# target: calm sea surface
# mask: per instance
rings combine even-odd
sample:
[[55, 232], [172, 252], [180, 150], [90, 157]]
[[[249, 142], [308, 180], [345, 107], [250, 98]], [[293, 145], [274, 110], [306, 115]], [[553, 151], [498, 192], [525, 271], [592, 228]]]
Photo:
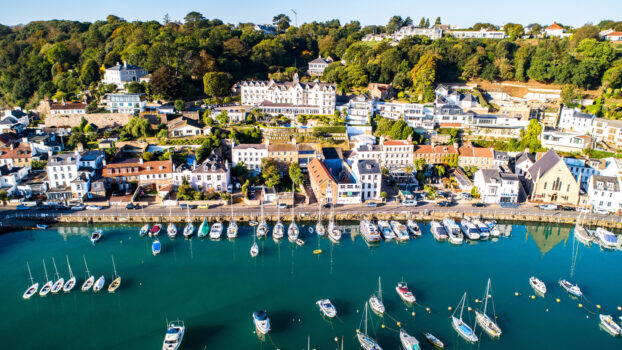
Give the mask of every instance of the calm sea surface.
[[[150, 238], [138, 236], [138, 226], [100, 226], [104, 231], [104, 238], [95, 247], [87, 237], [94, 227], [63, 226], [45, 230], [17, 232], [0, 236], [0, 274], [3, 282], [0, 288], [0, 332], [3, 349], [161, 349], [167, 320], [182, 319], [188, 328], [181, 349], [306, 349], [308, 336], [314, 349], [337, 349], [335, 338], [343, 339], [345, 349], [359, 349], [355, 336], [366, 300], [378, 287], [378, 276], [382, 277], [383, 299], [388, 311], [384, 319], [370, 313], [368, 329], [385, 350], [400, 347], [396, 321], [421, 341], [423, 349], [432, 349], [420, 332], [431, 332], [444, 341], [448, 349], [621, 349], [622, 343], [599, 328], [597, 304], [617, 319], [622, 313], [616, 309], [622, 302], [622, 252], [603, 252], [598, 246], [586, 247], [573, 240], [572, 228], [543, 224], [539, 225], [505, 225], [512, 237], [458, 246], [435, 242], [427, 225], [422, 225], [424, 237], [403, 244], [384, 242], [376, 247], [368, 247], [360, 236], [347, 234], [338, 246], [307, 232], [309, 226], [300, 227], [308, 244], [302, 247], [292, 246], [287, 241], [277, 244], [270, 238], [260, 241], [261, 255], [254, 259], [249, 256], [253, 229], [240, 225], [240, 237], [234, 241], [159, 237], [163, 247], [160, 255], [152, 256]], [[464, 292], [468, 292], [468, 305], [479, 309], [488, 277], [492, 279], [494, 308], [504, 335], [494, 341], [482, 333], [480, 343], [469, 345], [451, 329], [449, 305], [454, 309]], [[61, 276], [68, 279], [67, 255], [79, 285], [70, 293], [22, 300], [22, 294], [28, 285], [27, 260], [36, 281], [44, 283], [43, 258], [51, 278], [54, 273], [53, 256]], [[113, 273], [112, 254], [123, 282], [115, 294], [78, 291], [85, 276], [83, 254], [93, 275], [105, 275], [108, 283]], [[261, 309], [268, 311], [273, 330], [264, 343], [253, 333], [252, 312]], [[587, 299], [573, 301], [556, 283], [560, 277], [579, 283]], [[418, 305], [407, 307], [395, 292], [395, 285], [403, 278], [417, 297]], [[338, 319], [328, 322], [321, 315], [315, 303], [319, 298], [330, 298], [338, 309]], [[533, 274], [547, 283], [549, 291], [545, 298], [533, 298], [528, 279]], [[474, 314], [465, 310], [465, 318], [473, 325]], [[312, 250], [320, 248], [323, 254], [314, 255]]]

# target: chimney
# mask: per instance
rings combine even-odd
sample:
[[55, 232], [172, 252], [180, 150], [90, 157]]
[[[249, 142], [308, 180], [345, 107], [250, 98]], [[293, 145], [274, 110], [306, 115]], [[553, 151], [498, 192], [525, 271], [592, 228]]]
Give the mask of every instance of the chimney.
[[265, 146], [268, 147], [270, 143], [270, 141], [267, 137], [264, 142]]
[[124, 59], [123, 64], [124, 68], [127, 68], [127, 63]]
[[104, 168], [107, 164], [106, 158], [104, 157], [102, 161], [102, 165]]
[[144, 162], [143, 157], [142, 159], [142, 155], [139, 159], [139, 164], [143, 164]]

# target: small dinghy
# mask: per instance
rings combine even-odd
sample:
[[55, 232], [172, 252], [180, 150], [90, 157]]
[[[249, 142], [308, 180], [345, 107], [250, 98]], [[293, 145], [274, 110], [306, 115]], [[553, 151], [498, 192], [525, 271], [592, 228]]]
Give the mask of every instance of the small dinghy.
[[270, 327], [270, 322], [266, 312], [264, 311], [257, 311], [253, 313], [253, 318], [256, 330], [258, 335], [265, 335], [271, 330]]
[[48, 225], [42, 224], [38, 224], [35, 226], [39, 229], [47, 229], [48, 227]]
[[599, 316], [601, 323], [601, 324], [605, 330], [614, 336], [621, 336], [622, 334], [622, 327], [620, 327], [620, 325], [616, 323], [610, 315], [606, 315], [600, 314]]
[[94, 231], [91, 235], [90, 239], [92, 243], [97, 243], [102, 237], [102, 230], [98, 229], [99, 230]]
[[428, 341], [429, 342], [435, 347], [439, 349], [444, 349], [444, 343], [439, 339], [430, 333], [425, 333], [424, 335]]
[[149, 233], [150, 229], [150, 228], [148, 224], [144, 224], [146, 225], [142, 226], [139, 232], [139, 234], [141, 237], [145, 236]]
[[94, 284], [93, 287], [93, 291], [95, 292], [99, 292], [104, 286], [105, 282], [105, 278], [104, 276], [100, 276]]
[[530, 276], [529, 282], [530, 286], [537, 292], [543, 295], [546, 294], [547, 290], [546, 286], [543, 281], [537, 278], [532, 276], [531, 278]]
[[156, 239], [152, 244], [152, 252], [154, 256], [159, 254], [161, 251], [161, 245], [160, 241]]
[[582, 296], [582, 292], [578, 286], [573, 284], [568, 281], [564, 279], [559, 280], [559, 284], [565, 291], [571, 295], [576, 297], [580, 297]]
[[333, 318], [337, 316], [337, 311], [336, 309], [329, 299], [321, 299], [316, 302], [320, 310], [323, 314], [325, 316], [329, 318]]
[[404, 349], [405, 350], [419, 350], [421, 349], [419, 343], [419, 341], [414, 337], [408, 334], [404, 329], [400, 329], [400, 341]]
[[299, 238], [298, 237], [295, 241], [295, 243], [299, 246], [303, 246], [305, 243], [305, 241]]
[[396, 287], [396, 291], [400, 297], [403, 301], [409, 304], [411, 304], [415, 303], [416, 299], [413, 293], [408, 289], [407, 284], [407, 283], [403, 281], [398, 283]]

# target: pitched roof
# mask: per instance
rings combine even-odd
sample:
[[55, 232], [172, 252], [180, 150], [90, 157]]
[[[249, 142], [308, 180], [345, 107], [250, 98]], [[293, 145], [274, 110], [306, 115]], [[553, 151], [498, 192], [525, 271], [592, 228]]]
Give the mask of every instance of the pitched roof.
[[320, 57], [317, 58], [309, 62], [310, 63], [319, 64], [317, 63], [323, 64], [321, 63], [325, 64], [328, 64], [328, 62], [322, 58]]
[[612, 32], [605, 34], [605, 37], [612, 36], [622, 36], [622, 31], [615, 31], [613, 32]]
[[412, 142], [405, 140], [384, 140], [384, 141], [382, 144], [382, 145], [387, 146], [412, 146]]
[[0, 159], [16, 159], [18, 158], [23, 159], [32, 158], [32, 149], [29, 147], [20, 147], [22, 146], [11, 149], [11, 147], [4, 147], [0, 148]]
[[532, 179], [536, 179], [537, 177], [546, 174], [554, 166], [560, 161], [562, 160], [553, 149], [551, 149], [541, 156], [528, 171]]
[[464, 146], [459, 148], [459, 155], [462, 157], [467, 157], [488, 158], [494, 158], [494, 153], [492, 148], [475, 147], [469, 146]]
[[82, 110], [86, 109], [87, 105], [86, 103], [67, 103], [63, 104], [52, 104], [50, 107], [51, 110]]
[[284, 143], [286, 144], [270, 144], [268, 147], [268, 151], [271, 152], [297, 152], [297, 149], [296, 145], [288, 143]]
[[133, 176], [155, 174], [161, 174], [172, 173], [173, 164], [171, 160], [161, 161], [152, 161], [140, 163], [139, 159], [131, 159], [116, 163], [109, 164], [104, 167], [102, 174], [105, 177]]
[[262, 150], [266, 150], [268, 149], [266, 145], [264, 144], [237, 144], [239, 145], [235, 145], [233, 149], [236, 150], [253, 149]]
[[427, 145], [421, 145], [416, 147], [418, 148], [415, 150], [415, 154], [430, 154], [434, 153], [443, 154], [458, 154], [458, 151], [454, 146], [450, 145], [439, 145], [435, 146]]
[[354, 165], [357, 169], [359, 174], [380, 174], [381, 172], [380, 166], [376, 160], [360, 160]]
[[[595, 190], [603, 190], [615, 192], [620, 192], [619, 182], [617, 177], [613, 176], [609, 176], [593, 175], [590, 180], [592, 184], [591, 187]], [[598, 188], [599, 182], [604, 184], [602, 188]], [[613, 190], [609, 190], [609, 186], [612, 186]]]
[[560, 26], [560, 25], [555, 22], [553, 24], [546, 28], [546, 30], [558, 30], [562, 29], [563, 31], [563, 27]]

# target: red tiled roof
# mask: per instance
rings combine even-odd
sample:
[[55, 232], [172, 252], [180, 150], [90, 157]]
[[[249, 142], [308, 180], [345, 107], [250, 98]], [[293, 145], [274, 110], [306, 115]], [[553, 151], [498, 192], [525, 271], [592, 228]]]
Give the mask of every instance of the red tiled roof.
[[412, 145], [412, 143], [406, 140], [385, 140], [383, 143], [383, 145], [390, 146], [399, 146], [408, 145]]
[[550, 30], [559, 30], [564, 28], [562, 27], [558, 24], [554, 22], [554, 23], [545, 29]]
[[417, 148], [415, 151], [415, 154], [430, 154], [434, 153], [443, 154], [458, 154], [458, 152], [454, 146], [448, 145], [439, 145], [432, 147], [434, 146], [426, 145], [417, 146]]
[[489, 158], [493, 158], [494, 156], [493, 150], [489, 148], [475, 147], [470, 147], [466, 146], [464, 147], [460, 147], [459, 149], [459, 153], [461, 157], [468, 157]]
[[0, 159], [19, 159], [17, 158], [24, 159], [31, 158], [32, 156], [32, 151], [30, 147], [17, 147], [13, 149], [9, 147], [2, 147], [4, 148], [0, 148]]
[[67, 103], [65, 104], [52, 104], [50, 107], [51, 110], [75, 110], [77, 109], [82, 110], [86, 109], [87, 105], [88, 104], [82, 103]]
[[172, 161], [167, 160], [165, 161], [152, 161], [140, 163], [141, 162], [135, 162], [115, 163], [106, 165], [103, 170], [102, 175], [106, 177], [134, 176], [154, 174], [161, 174], [172, 173], [172, 167], [173, 169]]
[[622, 36], [622, 31], [616, 31], [609, 33], [604, 36]]

